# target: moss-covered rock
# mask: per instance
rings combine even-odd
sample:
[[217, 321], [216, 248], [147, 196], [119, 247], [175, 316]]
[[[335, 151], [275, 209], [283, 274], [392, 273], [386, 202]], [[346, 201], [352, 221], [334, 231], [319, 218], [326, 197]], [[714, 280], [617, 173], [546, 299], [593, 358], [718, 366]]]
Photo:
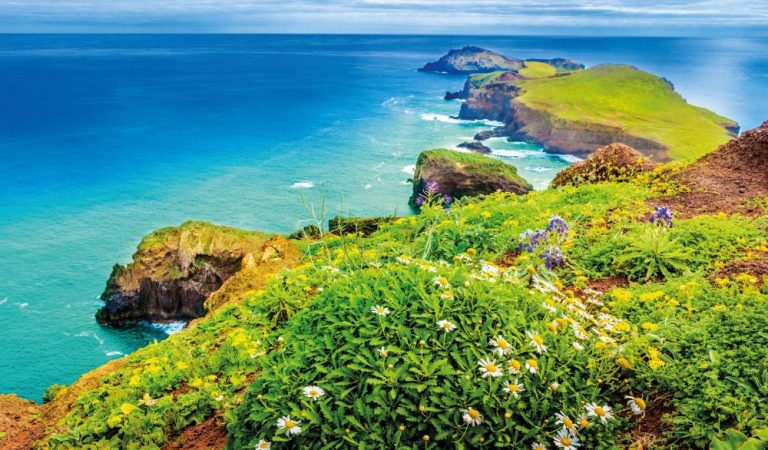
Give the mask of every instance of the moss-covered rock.
[[656, 165], [636, 150], [624, 144], [611, 144], [597, 150], [585, 160], [576, 163], [558, 173], [550, 185], [554, 187], [569, 185], [577, 185], [607, 181], [627, 181], [639, 173], [652, 170]]
[[418, 157], [414, 176], [412, 204], [418, 204], [418, 198], [424, 191], [427, 182], [435, 182], [439, 185], [436, 194], [447, 194], [453, 199], [469, 196], [475, 196], [500, 191], [521, 195], [532, 190], [532, 185], [517, 174], [516, 168], [499, 160], [479, 154], [454, 151], [445, 149], [436, 149], [423, 152]]

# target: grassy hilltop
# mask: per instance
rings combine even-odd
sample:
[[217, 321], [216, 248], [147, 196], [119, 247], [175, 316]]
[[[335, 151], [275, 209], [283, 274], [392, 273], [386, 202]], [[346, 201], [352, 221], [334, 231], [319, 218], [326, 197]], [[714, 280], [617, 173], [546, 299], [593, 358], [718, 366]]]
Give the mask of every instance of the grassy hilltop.
[[600, 146], [615, 142], [624, 142], [659, 160], [693, 160], [713, 150], [733, 137], [733, 130], [738, 129], [737, 123], [703, 108], [691, 105], [664, 79], [627, 65], [602, 65], [579, 71], [563, 71], [543, 62], [526, 62], [526, 66], [511, 76], [509, 72], [500, 71], [471, 75], [467, 84], [468, 98], [462, 110], [463, 118], [491, 118], [505, 121], [512, 134], [531, 138], [560, 153], [590, 153]]
[[[535, 443], [578, 442], [582, 448], [706, 448], [715, 438], [715, 448], [734, 449], [754, 433], [753, 448], [764, 448], [768, 426], [768, 370], [767, 349], [768, 286], [768, 189], [764, 177], [745, 184], [745, 195], [729, 191], [720, 210], [701, 213], [689, 206], [697, 194], [686, 181], [703, 169], [671, 165], [644, 172], [620, 173], [605, 181], [553, 188], [520, 196], [503, 193], [457, 200], [449, 209], [427, 202], [420, 214], [384, 223], [373, 235], [330, 235], [302, 242], [302, 262], [278, 272], [253, 272], [238, 296], [237, 284], [229, 284], [226, 302], [181, 333], [137, 351], [71, 386], [51, 388], [45, 405], [19, 416], [28, 419], [39, 448], [268, 448], [447, 448], [530, 448]], [[12, 427], [4, 431], [7, 443], [19, 438]], [[755, 135], [768, 148], [768, 128]], [[145, 240], [142, 249], [154, 246], [158, 239]], [[670, 212], [657, 206], [678, 205]], [[728, 155], [739, 157], [738, 145]]]

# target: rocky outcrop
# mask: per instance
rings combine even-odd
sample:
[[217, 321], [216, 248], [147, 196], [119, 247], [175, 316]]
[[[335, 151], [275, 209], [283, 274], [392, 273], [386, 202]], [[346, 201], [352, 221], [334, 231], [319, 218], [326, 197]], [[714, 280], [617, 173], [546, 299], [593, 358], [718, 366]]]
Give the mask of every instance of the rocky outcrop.
[[126, 266], [116, 265], [113, 269], [102, 297], [106, 305], [97, 312], [96, 317], [99, 322], [112, 325], [121, 325], [139, 321], [191, 320], [205, 314], [205, 302], [209, 295], [220, 288], [226, 281], [245, 266], [257, 261], [263, 261], [266, 254], [280, 258], [279, 252], [268, 235], [243, 231], [202, 222], [188, 222], [180, 226], [158, 230], [143, 239], [133, 257], [133, 261]]
[[457, 74], [486, 73], [501, 70], [518, 70], [524, 66], [523, 60], [505, 57], [495, 52], [478, 47], [472, 46], [466, 46], [460, 49], [452, 49], [445, 55], [436, 61], [428, 63], [418, 70], [424, 72], [431, 72]]
[[475, 152], [475, 153], [488, 154], [492, 153], [492, 149], [486, 146], [478, 141], [473, 141], [471, 142], [466, 142], [460, 143], [457, 147]]
[[[419, 199], [430, 195], [444, 203], [450, 203], [451, 200], [467, 196], [476, 196], [501, 191], [522, 195], [532, 190], [532, 185], [518, 175], [514, 167], [494, 158], [474, 153], [467, 153], [441, 149], [422, 152], [418, 157], [414, 177], [413, 194], [410, 201], [414, 205], [419, 206]], [[449, 196], [444, 200], [440, 200], [444, 196]]]
[[623, 144], [611, 144], [597, 150], [584, 161], [578, 162], [558, 173], [550, 185], [556, 187], [567, 185], [577, 185], [608, 181], [628, 181], [640, 173], [652, 170], [656, 165], [637, 150]]

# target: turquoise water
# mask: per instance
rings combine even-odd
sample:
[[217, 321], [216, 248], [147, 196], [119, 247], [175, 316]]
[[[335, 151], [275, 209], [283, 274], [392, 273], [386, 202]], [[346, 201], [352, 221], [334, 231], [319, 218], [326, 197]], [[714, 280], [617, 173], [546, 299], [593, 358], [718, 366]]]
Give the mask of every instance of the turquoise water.
[[[145, 326], [122, 331], [101, 327], [92, 319], [112, 264], [128, 261], [139, 239], [153, 229], [196, 218], [238, 227], [286, 233], [307, 224], [310, 215], [302, 205], [301, 195], [317, 206], [324, 198], [330, 214], [371, 215], [408, 214], [409, 172], [420, 150], [454, 146], [490, 125], [452, 120], [460, 103], [441, 100], [445, 91], [460, 89], [464, 77], [418, 73], [413, 69], [453, 48], [467, 44], [486, 46], [519, 57], [571, 57], [589, 64], [625, 61], [670, 78], [687, 98], [751, 127], [768, 118], [766, 41], [661, 39], [367, 36], [127, 35], [0, 35], [0, 323], [0, 390], [39, 400], [46, 385], [73, 382], [82, 373], [165, 334]], [[530, 145], [496, 139], [489, 143], [497, 156], [517, 166], [521, 174], [541, 189], [568, 162]]]

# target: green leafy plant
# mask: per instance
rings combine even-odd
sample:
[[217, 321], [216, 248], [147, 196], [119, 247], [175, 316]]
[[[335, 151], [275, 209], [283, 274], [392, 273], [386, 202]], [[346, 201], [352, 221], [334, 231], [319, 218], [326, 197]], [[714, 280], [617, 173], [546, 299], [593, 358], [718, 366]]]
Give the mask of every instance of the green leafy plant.
[[640, 279], [647, 281], [656, 278], [671, 278], [674, 274], [683, 272], [686, 268], [686, 264], [691, 258], [691, 254], [679, 243], [677, 239], [671, 238], [670, 233], [667, 229], [654, 227], [647, 230], [641, 238], [630, 242], [626, 249], [613, 260], [614, 264], [625, 269], [628, 279]]

